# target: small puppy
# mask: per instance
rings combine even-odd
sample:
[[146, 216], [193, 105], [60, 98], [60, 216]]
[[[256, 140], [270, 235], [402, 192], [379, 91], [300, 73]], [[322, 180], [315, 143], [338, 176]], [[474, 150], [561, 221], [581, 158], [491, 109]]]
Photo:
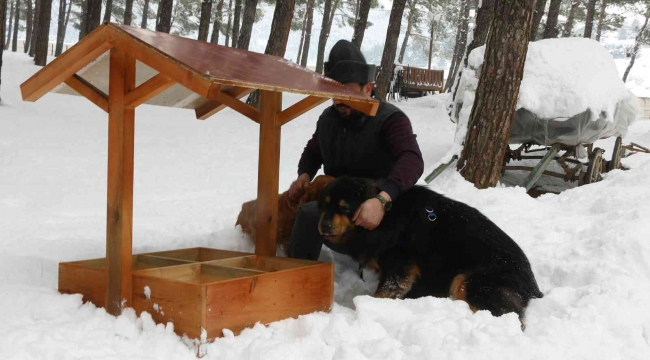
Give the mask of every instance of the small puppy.
[[342, 177], [332, 182], [324, 189], [319, 202], [320, 215], [319, 232], [333, 242], [345, 244], [349, 254], [361, 264], [380, 273], [379, 284], [374, 296], [382, 298], [416, 298], [424, 296], [449, 297], [467, 302], [473, 311], [488, 310], [496, 317], [513, 311], [518, 314], [524, 329], [524, 313], [530, 299], [544, 297], [539, 289], [528, 260], [521, 248], [501, 229], [476, 209], [465, 204], [445, 197], [423, 186], [416, 186], [400, 195], [385, 214], [379, 226], [371, 231], [355, 226], [352, 217], [363, 202], [374, 197], [379, 191], [371, 180], [358, 178]]
[[[287, 252], [289, 243], [295, 220], [296, 214], [301, 205], [319, 199], [322, 189], [335, 178], [327, 175], [319, 175], [306, 187], [304, 192], [298, 201], [291, 200], [287, 191], [279, 194], [278, 205], [278, 214], [277, 245], [283, 252]], [[243, 204], [237, 219], [235, 226], [240, 225], [243, 232], [248, 235], [250, 240], [256, 241], [256, 208], [257, 200], [251, 200]]]

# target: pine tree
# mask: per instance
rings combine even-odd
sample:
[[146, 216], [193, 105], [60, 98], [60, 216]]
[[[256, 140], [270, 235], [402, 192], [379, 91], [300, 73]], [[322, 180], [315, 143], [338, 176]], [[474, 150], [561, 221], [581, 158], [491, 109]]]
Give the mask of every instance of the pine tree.
[[308, 0], [307, 4], [306, 13], [306, 21], [304, 31], [304, 38], [302, 46], [300, 65], [306, 68], [308, 59], [311, 39], [311, 35], [313, 24], [313, 16], [314, 6], [315, 0]]
[[1, 92], [2, 86], [1, 88], [2, 82], [2, 68], [3, 62], [4, 46], [3, 42], [6, 29], [7, 5], [8, 2], [5, 0], [0, 0], [0, 104], [2, 104]]
[[224, 0], [218, 0], [214, 23], [210, 42], [214, 44], [218, 44], [220, 32], [222, 31], [222, 17], [223, 13], [222, 11], [224, 3]]
[[555, 38], [559, 35], [558, 24], [558, 19], [562, 0], [551, 0], [550, 2], [545, 29], [543, 37], [545, 39], [551, 38]]
[[123, 22], [124, 25], [131, 25], [133, 18], [133, 0], [126, 0], [125, 3]]
[[32, 0], [25, 0], [27, 5], [26, 18], [26, 27], [25, 29], [26, 33], [26, 37], [24, 45], [24, 53], [28, 53], [30, 42], [32, 36], [33, 30], [33, 17]]
[[596, 0], [589, 0], [587, 4], [587, 15], [585, 21], [585, 27], [583, 37], [587, 38], [591, 38], [593, 29], [593, 22], [594, 20]]
[[562, 37], [570, 37], [573, 28], [574, 20], [581, 4], [581, 0], [570, 0], [572, 1], [569, 14], [562, 34]]
[[158, 11], [156, 21], [156, 26], [155, 31], [161, 32], [170, 33], [171, 30], [172, 20], [173, 0], [160, 0], [158, 7]]
[[496, 0], [494, 16], [488, 36], [485, 54], [475, 98], [471, 112], [463, 150], [456, 167], [465, 179], [471, 182], [478, 188], [494, 187], [498, 182], [504, 165], [506, 149], [508, 145], [510, 127], [514, 114], [524, 69], [531, 29], [534, 1], [526, 0]]
[[113, 0], [105, 0], [106, 2], [103, 20], [101, 21], [106, 22], [110, 22], [113, 9]]
[[201, 4], [200, 21], [198, 35], [198, 40], [203, 41], [207, 41], [211, 21], [212, 9], [212, 0], [202, 0]]
[[359, 48], [361, 48], [366, 28], [367, 27], [369, 11], [372, 5], [372, 0], [358, 0], [359, 7], [358, 15], [354, 25], [354, 31], [353, 36], [351, 42]]
[[145, 30], [147, 27], [150, 9], [149, 4], [150, 0], [144, 0], [142, 13], [141, 23], [140, 27]]
[[257, 5], [258, 0], [245, 0], [244, 14], [243, 15], [242, 24], [239, 37], [237, 44], [237, 48], [248, 50], [252, 33], [252, 28], [255, 21], [255, 12]]
[[635, 38], [635, 43], [631, 51], [628, 55], [630, 56], [630, 61], [624, 73], [622, 80], [626, 82], [629, 74], [631, 70], [634, 65], [636, 57], [640, 49], [641, 45], [645, 45], [650, 44], [650, 30], [649, 26], [650, 14], [650, 1], [646, 0], [646, 4], [645, 17], [643, 25], [641, 26], [637, 35]]
[[602, 0], [597, 30], [596, 41], [600, 41], [602, 33], [604, 22], [606, 15], [606, 9], [608, 4], [608, 0]]
[[19, 27], [20, 15], [21, 5], [20, 7], [21, 2], [20, 0], [16, 0], [16, 7], [14, 21], [14, 27], [12, 41], [12, 52], [16, 52], [17, 50], [18, 33]]
[[31, 39], [30, 38], [29, 54], [30, 58], [35, 56], [37, 34], [40, 28], [38, 24], [40, 23], [41, 0], [36, 0], [34, 10], [34, 19], [33, 21], [34, 27]]
[[400, 31], [400, 26], [406, 2], [406, 0], [393, 0], [386, 37], [381, 63], [381, 70], [377, 81], [375, 90], [378, 99], [385, 99], [388, 92], [390, 80], [393, 70], [397, 46], [397, 43]]
[[240, 34], [241, 16], [241, 9], [242, 1], [244, 0], [235, 0], [234, 14], [232, 36], [232, 47], [238, 47], [238, 42]]
[[232, 0], [229, 0], [228, 11], [228, 21], [227, 25], [226, 34], [225, 46], [230, 46], [230, 39], [232, 28]]
[[535, 41], [538, 33], [542, 18], [545, 12], [545, 8], [546, 6], [547, 0], [536, 0], [536, 6], [533, 15], [532, 26], [530, 34], [530, 41]]
[[[14, 14], [15, 8], [15, 1], [12, 1], [11, 4], [10, 11], [8, 17], [8, 24], [5, 30], [7, 34], [6, 37], [6, 41], [3, 48], [4, 50], [8, 50], [9, 45], [10, 43], [13, 25]], [[7, 19], [3, 22], [6, 23]]]
[[[100, 25], [101, 21], [101, 10], [102, 0], [86, 0], [85, 21], [85, 27], [84, 36], [91, 33], [93, 31]], [[48, 1], [51, 3], [51, 0], [40, 0], [43, 2], [43, 6]]]
[[34, 60], [36, 65], [41, 66], [45, 66], [47, 61], [48, 47], [51, 16], [52, 0], [41, 0], [39, 19], [37, 26], [38, 28], [36, 42], [35, 56]]
[[[57, 29], [57, 39], [56, 43], [55, 56], [59, 56], [62, 52], [66, 29], [66, 0], [59, 0], [59, 9]], [[69, 2], [69, 6], [72, 4]]]
[[445, 87], [444, 91], [448, 92], [452, 89], [453, 81], [456, 77], [466, 47], [467, 35], [469, 24], [469, 20], [470, 0], [461, 0], [461, 12], [459, 15], [455, 46], [451, 65]]

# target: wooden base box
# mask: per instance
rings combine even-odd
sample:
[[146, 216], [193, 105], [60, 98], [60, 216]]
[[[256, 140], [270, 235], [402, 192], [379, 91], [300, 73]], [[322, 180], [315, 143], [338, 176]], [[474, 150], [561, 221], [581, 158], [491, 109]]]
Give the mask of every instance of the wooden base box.
[[[200, 247], [133, 255], [132, 292], [133, 296], [132, 307], [139, 316], [143, 310], [149, 312], [157, 323], [173, 322], [175, 331], [180, 337], [184, 334], [191, 338], [200, 338], [202, 329], [206, 330], [209, 341], [222, 335], [222, 329], [229, 329], [236, 334], [258, 322], [264, 324], [317, 311], [328, 311], [333, 301], [333, 264], [313, 261], [259, 255]], [[59, 268], [59, 292], [70, 294], [79, 293], [83, 295], [83, 301], [89, 301], [99, 307], [104, 307], [106, 288], [106, 262], [104, 258], [60, 263]]]

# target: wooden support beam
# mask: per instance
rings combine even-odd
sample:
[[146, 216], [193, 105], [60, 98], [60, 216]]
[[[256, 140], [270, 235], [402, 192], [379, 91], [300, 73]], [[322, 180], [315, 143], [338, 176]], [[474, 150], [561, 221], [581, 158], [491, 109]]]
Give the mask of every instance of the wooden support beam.
[[241, 114], [258, 123], [260, 122], [260, 111], [234, 97], [222, 92], [219, 92], [214, 100], [231, 108]]
[[108, 112], [108, 96], [103, 92], [79, 76], [75, 74], [65, 81], [65, 83], [77, 92], [92, 102], [106, 112]]
[[287, 123], [310, 110], [328, 100], [328, 98], [319, 97], [313, 96], [308, 96], [281, 112], [278, 117], [278, 125], [281, 126]]
[[128, 93], [125, 100], [127, 108], [135, 108], [164, 91], [175, 84], [173, 80], [159, 73]]
[[526, 189], [527, 192], [533, 187], [536, 182], [541, 176], [555, 156], [559, 152], [561, 145], [559, 144], [554, 144], [551, 148], [544, 156], [544, 157], [535, 167], [529, 175], [525, 178], [523, 185]]
[[118, 48], [112, 48], [110, 55], [109, 89], [108, 157], [106, 247], [106, 266], [107, 286], [105, 306], [107, 312], [113, 315], [121, 314], [122, 301], [126, 301], [125, 306], [131, 306], [132, 302], [131, 286], [132, 258], [132, 226], [134, 147], [134, 116], [135, 110], [126, 108], [125, 103], [125, 97], [128, 92], [135, 88], [135, 58]]
[[377, 112], [379, 106], [379, 102], [371, 102], [365, 103], [355, 102], [347, 100], [341, 99], [336, 99], [354, 109], [370, 116], [375, 116]]
[[282, 108], [282, 93], [265, 90], [261, 92], [260, 119], [260, 128], [257, 207], [256, 220], [256, 241], [255, 254], [275, 256], [276, 252], [277, 232], [278, 221], [277, 217], [278, 211], [278, 200], [280, 153], [281, 128], [277, 121], [278, 116]]
[[37, 100], [83, 68], [113, 46], [110, 41], [108, 30], [105, 28], [98, 29], [85, 37], [69, 50], [63, 53], [44, 68], [40, 70], [21, 85], [21, 91], [23, 100], [33, 102]]
[[[220, 111], [227, 107], [227, 105], [215, 100], [210, 100], [195, 110], [196, 118], [199, 120], [205, 120]], [[226, 91], [223, 92], [236, 99], [239, 99], [249, 94], [254, 91], [254, 89], [238, 87], [234, 87]]]

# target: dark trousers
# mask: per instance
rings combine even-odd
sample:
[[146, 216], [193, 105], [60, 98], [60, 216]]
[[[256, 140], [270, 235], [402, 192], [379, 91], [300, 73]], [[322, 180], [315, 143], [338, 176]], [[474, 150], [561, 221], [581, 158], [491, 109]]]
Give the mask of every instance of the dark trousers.
[[345, 245], [330, 242], [321, 235], [318, 230], [318, 224], [320, 216], [317, 201], [304, 203], [300, 208], [296, 216], [289, 247], [288, 257], [295, 258], [313, 260], [317, 260], [320, 254], [323, 243], [332, 250], [339, 253], [348, 254]]

